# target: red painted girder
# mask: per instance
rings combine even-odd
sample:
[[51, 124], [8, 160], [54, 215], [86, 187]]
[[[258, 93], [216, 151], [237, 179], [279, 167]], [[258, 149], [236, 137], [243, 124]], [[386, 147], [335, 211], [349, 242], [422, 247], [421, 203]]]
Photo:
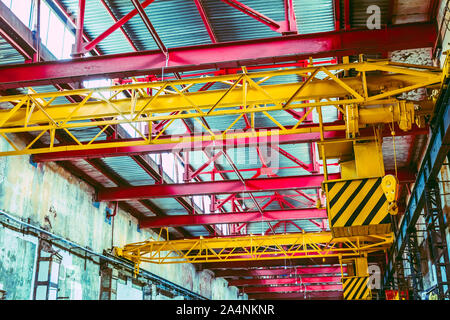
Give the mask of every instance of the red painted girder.
[[[123, 187], [105, 188], [99, 191], [97, 197], [99, 201], [121, 201], [156, 198], [179, 197], [186, 196], [220, 194], [228, 194], [248, 192], [264, 192], [280, 190], [305, 189], [319, 188], [323, 180], [323, 175], [319, 174], [308, 175], [285, 177], [277, 177], [250, 179], [246, 180], [246, 185], [244, 186], [241, 180], [231, 180], [167, 184], [159, 184], [128, 187]], [[414, 181], [415, 175], [408, 170], [398, 170], [398, 177], [401, 183]], [[328, 174], [329, 180], [340, 179], [340, 173]], [[390, 174], [393, 172], [387, 171], [386, 174]]]
[[[291, 267], [287, 266], [287, 268], [281, 267], [282, 268], [262, 269], [233, 269], [217, 270], [213, 273], [215, 273], [216, 277], [222, 277], [226, 278], [233, 277], [250, 277], [273, 276], [305, 275], [341, 275], [341, 266], [328, 266], [306, 267]], [[343, 265], [342, 269], [345, 275], [347, 271], [347, 267]]]
[[217, 43], [217, 40], [209, 20], [205, 10], [204, 9], [202, 2], [202, 0], [194, 0], [195, 3], [198, 11], [204, 24], [212, 43]]
[[342, 291], [342, 284], [335, 284], [331, 285], [309, 285], [303, 286], [305, 285], [289, 286], [279, 286], [267, 287], [263, 286], [259, 287], [251, 287], [245, 288], [244, 293], [254, 293], [277, 292], [302, 292], [307, 291], [305, 292], [330, 291]]
[[314, 276], [316, 277], [304, 277], [284, 278], [262, 279], [248, 279], [228, 280], [229, 286], [252, 286], [275, 285], [285, 285], [290, 284], [297, 285], [306, 284], [329, 283], [341, 283], [341, 276], [324, 276], [320, 277]]
[[202, 165], [190, 175], [188, 180], [191, 180], [198, 176], [204, 169], [208, 167], [211, 163], [212, 162], [216, 161], [223, 153], [222, 151], [217, 152], [214, 156], [210, 158]]
[[[283, 259], [251, 260], [253, 261], [233, 261], [209, 262], [201, 263], [202, 269], [238, 269], [257, 268], [262, 267], [266, 268], [271, 267], [290, 267], [299, 266], [336, 265], [340, 263], [338, 257], [313, 258], [305, 259], [304, 257], [297, 259], [290, 259], [288, 263]], [[380, 263], [385, 261], [386, 257], [383, 251], [380, 253], [375, 253], [368, 256], [369, 263], [372, 262]]]
[[[115, 23], [119, 22], [115, 15], [106, 3], [105, 0], [100, 0], [102, 4]], [[137, 47], [135, 45], [131, 39], [125, 31], [122, 25], [120, 28], [120, 29], [122, 33], [127, 40], [130, 45], [133, 49], [134, 51], [138, 51]]]
[[[322, 174], [288, 177], [264, 178], [246, 180], [246, 185], [244, 186], [241, 180], [212, 181], [204, 182], [173, 184], [166, 184], [126, 187], [105, 188], [99, 191], [97, 197], [99, 201], [118, 201], [133, 200], [153, 198], [179, 197], [184, 196], [220, 194], [225, 194], [247, 192], [263, 192], [279, 190], [288, 190], [298, 188], [315, 188], [320, 187], [324, 179]], [[328, 179], [339, 179], [341, 174], [330, 174]]]
[[248, 294], [248, 299], [263, 300], [287, 300], [291, 299], [296, 300], [343, 300], [342, 291], [324, 291], [322, 292], [306, 292], [306, 294], [303, 292], [279, 293], [280, 292], [260, 293]]
[[131, 0], [131, 1], [135, 7], [135, 8], [138, 12], [141, 18], [154, 40], [160, 50], [165, 54], [167, 54], [167, 49], [165, 45], [163, 43], [145, 11], [144, 8], [140, 2], [139, 1], [141, 0]]
[[282, 210], [266, 211], [262, 217], [260, 211], [246, 212], [236, 212], [232, 213], [210, 214], [184, 215], [159, 216], [149, 217], [139, 221], [140, 228], [149, 228], [172, 227], [180, 226], [201, 225], [215, 224], [236, 223], [259, 221], [299, 220], [312, 219], [327, 219], [327, 214], [325, 209], [320, 209], [312, 208], [310, 209], [302, 209]]
[[[124, 156], [179, 151], [194, 151], [209, 148], [210, 150], [217, 149], [244, 147], [249, 147], [268, 143], [271, 139], [266, 137], [245, 138], [235, 139], [231, 138], [222, 140], [203, 141], [179, 143], [151, 144], [139, 146], [105, 148], [71, 151], [66, 151], [37, 154], [33, 155], [33, 161], [37, 163], [42, 162], [85, 159]], [[278, 135], [278, 145], [300, 143], [306, 143], [315, 142], [320, 140], [320, 132], [314, 132], [312, 133], [307, 133], [283, 135]], [[420, 128], [414, 125], [412, 130], [406, 132], [400, 129], [396, 125], [396, 136], [415, 135], [424, 135], [429, 133], [428, 127]], [[345, 138], [345, 131], [324, 131], [324, 139], [334, 139]], [[373, 128], [360, 129], [360, 137], [368, 137], [373, 136]], [[382, 137], [389, 137], [392, 135], [387, 127], [382, 132]], [[298, 127], [301, 128], [318, 127], [318, 124], [306, 124]], [[326, 124], [325, 127], [329, 125], [337, 125], [344, 124], [343, 120]], [[276, 128], [260, 128], [260, 130], [267, 132]], [[161, 139], [170, 139], [172, 136], [162, 136]]]
[[339, 30], [340, 28], [340, 0], [334, 0], [333, 3], [334, 8], [335, 24], [335, 30]]
[[284, 1], [285, 11], [285, 18], [287, 26], [288, 32], [297, 33], [298, 31], [295, 13], [293, 2], [293, 0], [286, 0]]
[[[303, 35], [291, 35], [279, 37], [231, 42], [175, 48], [169, 48], [170, 59], [166, 61], [166, 56], [159, 50], [145, 51], [85, 58], [62, 61], [12, 65], [0, 67], [0, 90], [39, 85], [48, 85], [57, 83], [78, 82], [93, 78], [123, 78], [151, 74], [160, 74], [163, 67], [165, 72], [178, 72], [209, 69], [214, 68], [229, 68], [267, 63], [291, 62], [309, 58], [313, 58], [371, 53], [380, 53], [395, 50], [428, 47], [433, 46], [437, 36], [436, 25], [432, 23], [422, 23], [404, 24], [376, 30], [361, 29], [345, 31], [336, 31]], [[87, 48], [98, 42], [94, 40]], [[126, 16], [118, 21], [122, 21]]]
[[289, 153], [278, 146], [276, 145], [271, 145], [272, 148], [277, 151], [285, 157], [303, 168], [304, 169], [310, 172], [312, 171], [313, 164], [305, 164], [305, 163]]
[[231, 6], [247, 15], [264, 24], [268, 26], [273, 30], [282, 33], [280, 23], [273, 20], [264, 15], [257, 11], [251, 8], [236, 0], [221, 0], [225, 3]]

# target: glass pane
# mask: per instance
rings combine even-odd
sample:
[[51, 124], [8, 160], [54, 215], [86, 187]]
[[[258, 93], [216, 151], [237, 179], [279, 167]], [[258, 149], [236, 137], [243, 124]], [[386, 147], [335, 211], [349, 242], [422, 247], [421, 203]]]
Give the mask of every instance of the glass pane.
[[60, 59], [62, 55], [62, 51], [64, 31], [64, 25], [56, 15], [52, 12], [50, 15], [49, 29], [49, 33], [47, 43], [47, 48], [54, 54], [56, 58]]
[[52, 264], [52, 268], [50, 278], [50, 282], [57, 284], [58, 283], [58, 279], [60, 266], [58, 263], [53, 262]]
[[73, 33], [67, 29], [65, 30], [64, 39], [64, 43], [62, 55], [62, 58], [65, 59], [71, 58], [71, 54], [73, 45], [75, 42], [75, 37]]
[[31, 6], [32, 0], [21, 0], [19, 1], [13, 1], [12, 4], [11, 9], [20, 20], [28, 27], [30, 27], [29, 22], [30, 24], [30, 20], [31, 14], [30, 16], [31, 10]]
[[2, 0], [2, 1], [9, 9], [11, 6], [11, 1], [13, 0]]
[[38, 281], [48, 281], [49, 263], [48, 261], [41, 261], [39, 264], [39, 270], [38, 277]]
[[40, 33], [41, 41], [45, 46], [47, 43], [48, 36], [49, 20], [50, 14], [50, 10], [46, 3], [42, 1], [41, 6], [41, 10], [40, 29]]

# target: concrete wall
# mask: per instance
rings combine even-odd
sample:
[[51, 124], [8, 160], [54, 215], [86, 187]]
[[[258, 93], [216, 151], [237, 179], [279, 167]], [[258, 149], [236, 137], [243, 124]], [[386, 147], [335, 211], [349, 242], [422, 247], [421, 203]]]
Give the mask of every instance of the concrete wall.
[[[137, 231], [137, 220], [127, 213], [119, 210], [112, 225], [105, 220], [105, 211], [107, 203], [94, 204], [94, 189], [54, 163], [34, 165], [29, 161], [29, 156], [0, 157], [0, 209], [10, 213], [16, 217], [33, 225], [40, 227], [98, 253], [102, 253], [104, 249], [149, 239], [158, 236], [149, 230]], [[34, 272], [37, 249], [37, 238], [23, 235], [0, 225], [0, 283], [7, 292], [7, 299], [30, 299], [32, 293]], [[208, 271], [196, 272], [192, 264], [175, 264], [173, 265], [141, 265], [144, 269], [206, 297], [216, 299], [239, 299], [237, 287], [228, 287], [224, 279], [215, 279]], [[61, 251], [63, 259], [59, 276], [59, 297], [66, 299], [98, 299], [100, 287], [99, 265], [80, 257]], [[1, 150], [11, 148], [3, 139], [0, 143]], [[111, 239], [114, 231], [114, 243]]]

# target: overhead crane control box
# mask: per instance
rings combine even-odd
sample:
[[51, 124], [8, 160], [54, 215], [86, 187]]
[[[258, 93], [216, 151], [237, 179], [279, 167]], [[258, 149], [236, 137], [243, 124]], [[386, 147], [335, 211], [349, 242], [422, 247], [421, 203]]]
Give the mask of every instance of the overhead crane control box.
[[391, 176], [385, 176], [384, 164], [380, 144], [375, 137], [370, 140], [343, 140], [326, 143], [325, 154], [326, 158], [339, 158], [341, 167], [341, 179], [324, 181], [323, 187], [326, 194], [328, 219], [333, 237], [344, 237], [379, 234], [385, 234], [391, 232], [391, 221], [390, 216], [393, 200], [386, 197], [386, 181], [392, 184]]

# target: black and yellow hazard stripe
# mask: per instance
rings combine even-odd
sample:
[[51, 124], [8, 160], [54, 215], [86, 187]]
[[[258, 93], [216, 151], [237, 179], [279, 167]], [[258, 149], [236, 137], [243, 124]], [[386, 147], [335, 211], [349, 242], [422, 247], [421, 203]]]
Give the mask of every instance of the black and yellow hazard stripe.
[[[339, 181], [332, 181], [325, 183], [327, 196], [327, 205], [330, 228], [344, 228], [388, 224], [390, 223], [390, 218], [388, 212], [388, 203], [381, 186], [382, 178], [367, 178], [366, 179]], [[348, 232], [344, 236], [358, 235], [358, 232]], [[366, 227], [364, 233], [368, 232]], [[386, 230], [380, 230], [381, 233]]]
[[350, 277], [342, 279], [343, 285], [343, 296], [344, 300], [369, 300], [372, 298], [371, 291], [369, 284], [369, 276], [365, 277]]

